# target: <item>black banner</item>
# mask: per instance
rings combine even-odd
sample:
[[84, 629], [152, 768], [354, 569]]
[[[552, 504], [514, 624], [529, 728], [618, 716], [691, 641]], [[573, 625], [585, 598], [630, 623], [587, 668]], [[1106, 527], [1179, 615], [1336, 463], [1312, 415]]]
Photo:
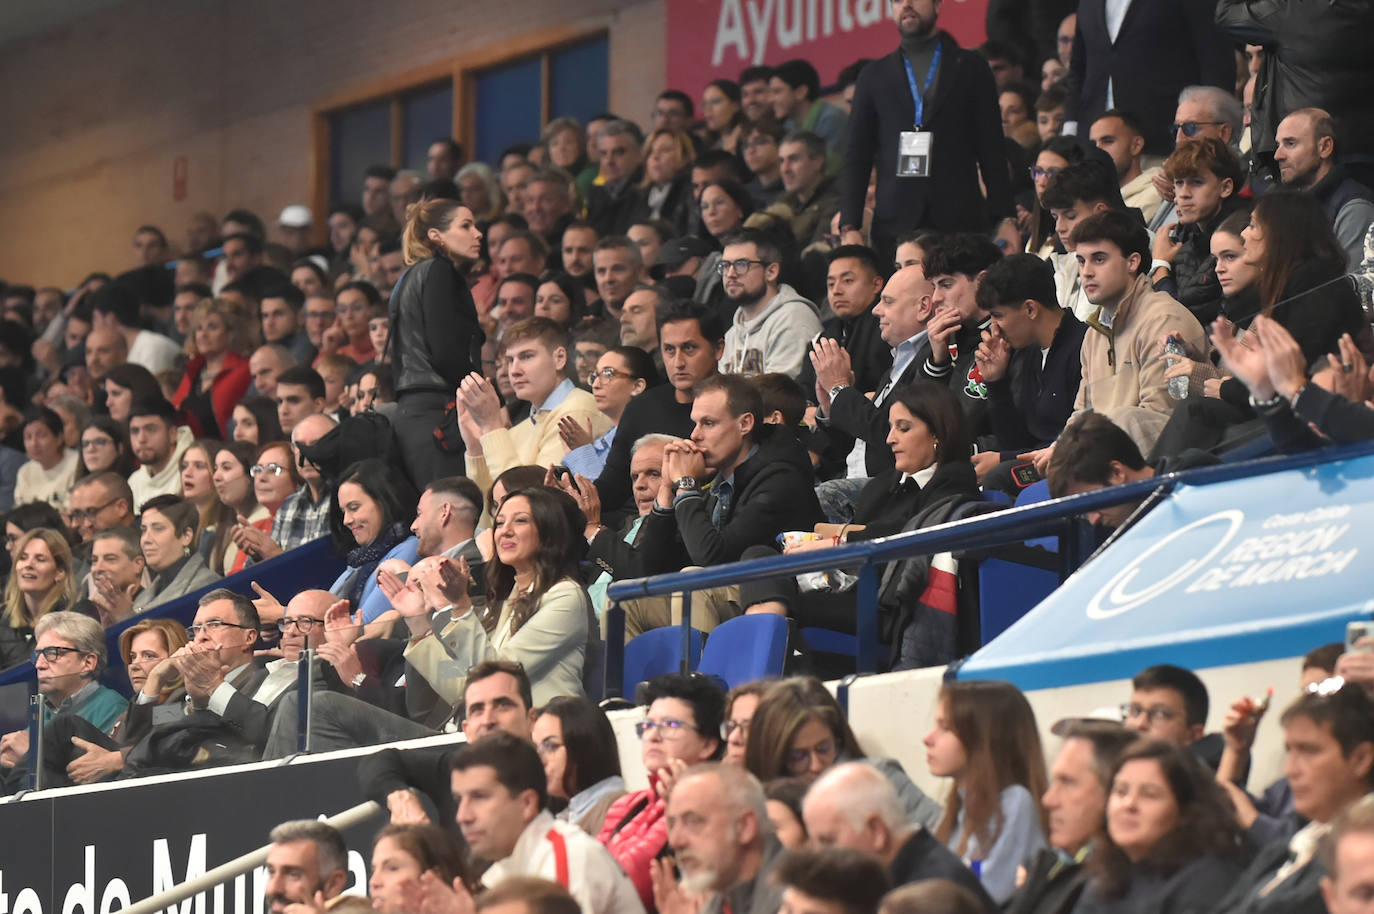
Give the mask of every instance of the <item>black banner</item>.
[[[244, 766], [193, 776], [130, 782], [116, 786], [58, 791], [0, 805], [0, 914], [108, 914], [196, 876], [267, 843], [270, 829], [284, 820], [332, 816], [365, 801], [356, 779], [357, 762], [365, 753], [300, 760], [290, 766]], [[167, 910], [164, 914], [259, 914], [263, 912], [264, 871], [261, 867]], [[350, 850], [350, 894], [366, 894], [367, 867], [373, 836], [385, 823], [384, 812], [344, 833]]]

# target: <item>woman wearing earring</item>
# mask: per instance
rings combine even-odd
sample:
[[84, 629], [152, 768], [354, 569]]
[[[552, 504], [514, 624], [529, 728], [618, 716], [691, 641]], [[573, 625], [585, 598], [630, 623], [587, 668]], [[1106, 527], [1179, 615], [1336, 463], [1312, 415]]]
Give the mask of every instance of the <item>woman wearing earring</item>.
[[193, 503], [175, 495], [162, 495], [145, 502], [139, 520], [141, 545], [147, 568], [152, 577], [152, 584], [140, 595], [132, 614], [139, 613], [212, 584], [219, 578], [192, 548], [199, 524], [199, 510]]
[[480, 254], [481, 232], [470, 209], [455, 200], [435, 199], [412, 205], [403, 238], [404, 257], [408, 266], [392, 294], [390, 308], [390, 356], [396, 381], [397, 408], [392, 421], [406, 471], [417, 491], [438, 477], [464, 474], [464, 455], [458, 434], [447, 436], [444, 443], [434, 434], [444, 421], [445, 409], [460, 381], [481, 366], [480, 350], [485, 339], [469, 287], [468, 273]]

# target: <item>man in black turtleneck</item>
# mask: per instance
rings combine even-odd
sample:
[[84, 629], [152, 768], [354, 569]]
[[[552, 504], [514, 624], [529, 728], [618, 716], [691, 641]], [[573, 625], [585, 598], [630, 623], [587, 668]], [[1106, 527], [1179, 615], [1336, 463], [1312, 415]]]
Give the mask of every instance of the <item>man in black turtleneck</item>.
[[[890, 11], [901, 40], [900, 48], [863, 69], [855, 89], [842, 182], [841, 223], [844, 244], [863, 244], [860, 228], [870, 174], [876, 165], [877, 181], [876, 207], [872, 225], [872, 244], [883, 263], [892, 260], [898, 233], [918, 228], [940, 231], [981, 231], [1013, 213], [995, 83], [986, 62], [978, 54], [960, 48], [953, 38], [935, 27], [942, 0], [890, 0]], [[987, 191], [985, 200], [979, 186], [980, 172]]]

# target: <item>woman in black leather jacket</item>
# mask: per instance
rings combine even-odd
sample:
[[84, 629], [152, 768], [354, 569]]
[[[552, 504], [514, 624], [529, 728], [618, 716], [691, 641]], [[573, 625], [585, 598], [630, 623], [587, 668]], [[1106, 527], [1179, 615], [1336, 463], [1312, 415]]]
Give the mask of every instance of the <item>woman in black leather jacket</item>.
[[396, 380], [397, 406], [392, 422], [405, 469], [416, 489], [421, 491], [435, 478], [464, 473], [463, 448], [458, 435], [436, 436], [460, 379], [481, 367], [480, 350], [485, 339], [467, 281], [467, 267], [479, 256], [481, 235], [472, 212], [458, 201], [435, 199], [412, 205], [403, 238], [406, 268], [390, 299], [391, 359]]

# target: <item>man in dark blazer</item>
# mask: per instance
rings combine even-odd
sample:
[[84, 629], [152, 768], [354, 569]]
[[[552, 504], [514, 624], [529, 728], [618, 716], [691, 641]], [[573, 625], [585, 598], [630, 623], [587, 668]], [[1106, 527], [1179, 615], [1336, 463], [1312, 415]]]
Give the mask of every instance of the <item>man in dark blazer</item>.
[[[1179, 93], [1189, 85], [1211, 85], [1233, 92], [1236, 80], [1234, 45], [1213, 22], [1215, 3], [1210, 0], [1088, 0], [1081, 0], [1067, 85], [1069, 96], [1065, 119], [1079, 123], [1080, 135], [1109, 108], [1131, 112], [1144, 127], [1145, 154], [1167, 155], [1173, 150], [1174, 136], [1170, 128]], [[1117, 22], [1108, 11], [1125, 5], [1124, 16]]]
[[[983, 231], [996, 221], [1014, 215], [995, 81], [984, 58], [959, 46], [951, 36], [935, 28], [941, 0], [891, 0], [891, 13], [900, 35], [900, 48], [865, 67], [855, 87], [842, 183], [840, 222], [844, 244], [862, 244], [863, 209], [871, 172], [877, 168], [876, 206], [872, 224], [872, 245], [883, 263], [892, 260], [898, 233], [918, 228], [942, 231]], [[909, 63], [921, 105], [920, 124], [907, 70]], [[917, 129], [906, 152], [899, 160], [899, 142]], [[980, 191], [979, 177], [988, 190], [986, 200]]]
[[834, 341], [821, 340], [811, 357], [817, 380], [818, 415], [827, 422], [833, 434], [842, 434], [864, 442], [864, 466], [867, 477], [875, 476], [895, 466], [891, 451], [886, 442], [889, 430], [888, 413], [885, 401], [893, 389], [915, 382], [930, 351], [925, 326], [934, 313], [933, 296], [934, 288], [918, 265], [898, 270], [887, 283], [873, 312], [878, 318], [881, 337], [894, 351], [892, 367], [880, 381], [872, 399], [856, 385], [848, 352]]

